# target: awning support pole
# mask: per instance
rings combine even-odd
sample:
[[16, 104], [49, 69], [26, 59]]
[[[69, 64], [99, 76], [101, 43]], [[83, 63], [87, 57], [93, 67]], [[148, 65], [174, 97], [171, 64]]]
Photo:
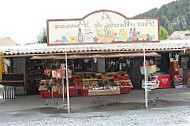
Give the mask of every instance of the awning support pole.
[[[66, 78], [64, 76], [62, 77], [63, 106], [64, 106], [64, 78]], [[64, 68], [63, 68], [64, 69]], [[64, 74], [63, 74], [64, 75]]]
[[148, 108], [148, 93], [147, 90], [148, 92], [147, 87], [147, 79], [146, 66], [146, 60], [145, 47], [145, 42], [144, 44], [143, 50], [144, 58], [144, 74], [145, 88], [145, 107]]
[[68, 75], [68, 71], [67, 66], [68, 68], [67, 61], [67, 53], [65, 49], [65, 55], [66, 69], [66, 78], [67, 92], [67, 103], [68, 109], [68, 113], [70, 113], [70, 107], [69, 94], [69, 82]]

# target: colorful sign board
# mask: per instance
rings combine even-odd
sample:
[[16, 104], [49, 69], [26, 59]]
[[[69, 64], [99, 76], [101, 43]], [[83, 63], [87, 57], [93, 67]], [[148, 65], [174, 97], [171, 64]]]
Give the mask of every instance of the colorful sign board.
[[159, 42], [159, 19], [157, 18], [127, 18], [123, 15], [117, 12], [107, 10], [103, 10], [101, 11], [97, 11], [90, 14], [81, 19], [65, 19], [51, 20], [47, 20], [48, 45], [52, 45], [73, 44], [82, 44], [103, 43], [101, 44], [108, 43], [130, 43], [155, 42]]

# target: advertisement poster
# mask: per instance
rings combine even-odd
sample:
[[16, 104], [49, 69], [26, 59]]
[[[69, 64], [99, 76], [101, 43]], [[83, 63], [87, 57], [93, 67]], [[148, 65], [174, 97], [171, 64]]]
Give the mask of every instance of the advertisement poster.
[[47, 20], [47, 29], [48, 45], [52, 45], [73, 44], [78, 44], [105, 43], [131, 43], [136, 42], [134, 43], [151, 42], [159, 42], [159, 19], [157, 18], [127, 18], [123, 15], [113, 11], [104, 10], [100, 11], [97, 11], [90, 14], [80, 19], [57, 19]]

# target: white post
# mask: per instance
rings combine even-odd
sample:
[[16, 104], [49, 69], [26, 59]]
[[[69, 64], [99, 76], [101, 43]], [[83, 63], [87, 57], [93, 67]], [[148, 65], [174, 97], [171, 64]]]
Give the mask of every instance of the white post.
[[146, 66], [146, 60], [145, 47], [145, 42], [144, 45], [142, 46], [144, 46], [143, 50], [144, 58], [144, 74], [145, 88], [145, 107], [148, 108], [148, 94], [147, 90], [148, 92], [147, 87], [147, 79]]
[[52, 83], [51, 87], [52, 91], [52, 102], [53, 100], [53, 90], [54, 92], [53, 87], [53, 80]]
[[10, 99], [12, 99], [12, 87], [10, 87]]
[[13, 87], [13, 100], [15, 97], [15, 87]]
[[67, 62], [67, 53], [65, 49], [65, 55], [66, 69], [66, 78], [67, 92], [67, 101], [68, 109], [68, 113], [70, 113], [70, 108], [69, 95], [69, 82], [68, 75]]
[[[63, 76], [62, 79], [62, 89], [63, 93], [62, 91], [63, 95], [63, 107], [64, 105], [64, 77], [66, 76]], [[63, 72], [65, 72], [64, 70]], [[64, 73], [63, 75], [65, 75]], [[63, 69], [64, 69], [64, 68], [63, 67]]]

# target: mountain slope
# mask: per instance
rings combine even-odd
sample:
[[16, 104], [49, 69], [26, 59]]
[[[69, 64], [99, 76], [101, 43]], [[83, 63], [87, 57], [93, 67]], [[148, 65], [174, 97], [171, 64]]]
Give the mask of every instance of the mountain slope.
[[173, 31], [181, 31], [190, 30], [190, 0], [176, 0], [176, 1], [169, 3], [165, 5], [164, 5], [160, 8], [159, 9], [155, 8], [147, 12], [140, 14], [134, 17], [159, 17], [160, 19], [160, 26], [162, 26], [167, 30], [169, 34], [173, 33]]

